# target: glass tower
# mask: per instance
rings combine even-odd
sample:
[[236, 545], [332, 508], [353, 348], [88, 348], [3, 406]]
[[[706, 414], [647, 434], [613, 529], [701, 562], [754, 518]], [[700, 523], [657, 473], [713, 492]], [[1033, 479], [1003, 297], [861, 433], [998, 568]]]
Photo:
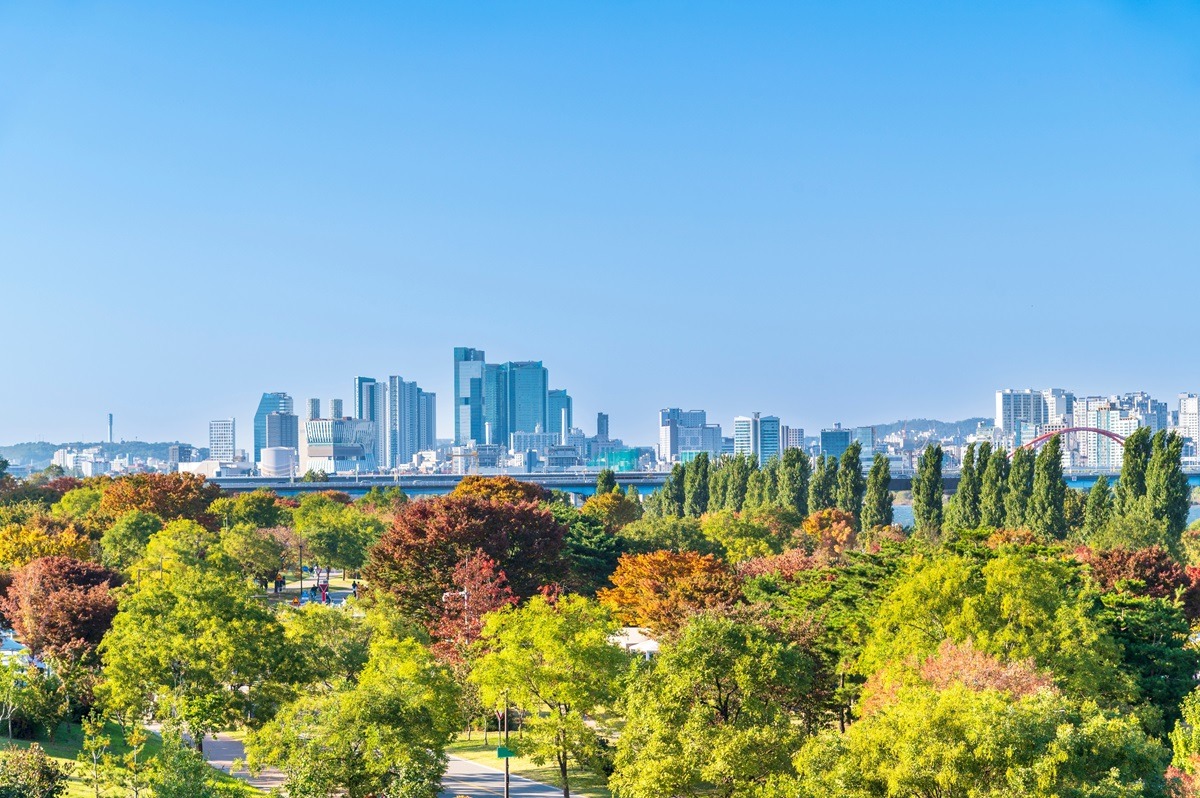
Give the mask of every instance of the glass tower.
[[274, 392], [270, 393], [263, 393], [254, 417], [254, 428], [253, 455], [255, 464], [261, 460], [261, 450], [266, 446], [267, 432], [267, 416], [272, 413], [292, 414], [294, 412], [293, 399], [286, 392]]

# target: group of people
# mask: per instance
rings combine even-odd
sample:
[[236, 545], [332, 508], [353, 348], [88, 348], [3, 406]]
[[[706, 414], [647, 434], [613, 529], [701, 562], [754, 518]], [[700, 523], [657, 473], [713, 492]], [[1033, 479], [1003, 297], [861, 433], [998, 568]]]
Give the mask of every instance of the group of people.
[[[329, 588], [332, 570], [330, 567], [321, 568], [316, 566], [311, 569], [304, 567], [301, 572], [310, 572], [315, 578], [315, 583], [303, 591], [310, 601], [318, 601], [327, 605], [331, 604], [332, 600]], [[280, 573], [275, 575], [274, 586], [274, 593], [279, 594], [284, 592], [286, 581], [284, 575]], [[359, 596], [359, 583], [354, 579], [351, 586], [351, 594], [356, 600]], [[295, 606], [301, 605], [301, 596], [297, 595], [291, 602]], [[264, 580], [263, 588], [265, 592], [265, 580]]]

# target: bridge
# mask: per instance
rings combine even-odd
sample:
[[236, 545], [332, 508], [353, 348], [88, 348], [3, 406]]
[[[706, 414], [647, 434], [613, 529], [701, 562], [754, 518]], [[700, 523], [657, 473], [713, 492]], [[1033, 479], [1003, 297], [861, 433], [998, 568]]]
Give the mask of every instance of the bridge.
[[[463, 475], [447, 474], [427, 474], [404, 475], [373, 474], [369, 475], [333, 476], [325, 482], [304, 482], [298, 479], [246, 476], [218, 477], [211, 480], [228, 492], [241, 493], [262, 489], [270, 490], [281, 495], [292, 495], [330, 490], [344, 492], [353, 495], [361, 495], [376, 487], [383, 488], [400, 487], [408, 496], [441, 495], [451, 492], [462, 479]], [[555, 473], [514, 473], [506, 475], [519, 480], [539, 485], [544, 488], [582, 495], [591, 495], [595, 492], [597, 473], [584, 471]], [[664, 485], [668, 472], [621, 472], [615, 475], [617, 484], [622, 490], [632, 485], [645, 495]]]
[[1127, 439], [1109, 430], [1094, 427], [1080, 426], [1078, 427], [1069, 427], [1058, 431], [1045, 433], [1022, 445], [1019, 449], [1036, 450], [1055, 437], [1070, 434], [1081, 433], [1093, 433], [1109, 439], [1123, 447]]

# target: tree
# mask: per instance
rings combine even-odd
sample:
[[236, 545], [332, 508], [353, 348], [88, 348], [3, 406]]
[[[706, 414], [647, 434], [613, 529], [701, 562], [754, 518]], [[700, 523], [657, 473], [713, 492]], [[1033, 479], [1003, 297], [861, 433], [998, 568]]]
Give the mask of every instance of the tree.
[[664, 515], [679, 517], [684, 516], [685, 494], [686, 466], [676, 462], [664, 483], [662, 496]]
[[[224, 555], [234, 562], [245, 576], [265, 583], [274, 578], [282, 569], [288, 557], [289, 549], [282, 537], [274, 534], [275, 528], [260, 528], [246, 522], [239, 522], [224, 532], [221, 537], [220, 545]], [[356, 562], [362, 562], [360, 557]]]
[[134, 509], [127, 512], [103, 533], [100, 542], [103, 563], [109, 567], [124, 570], [130, 568], [137, 560], [141, 558], [152, 535], [162, 529], [163, 521], [153, 514]]
[[81, 718], [81, 726], [82, 740], [80, 750], [76, 758], [82, 779], [94, 798], [103, 798], [108, 791], [109, 781], [106, 766], [111, 757], [111, 740], [106, 732], [104, 719], [95, 713]]
[[943, 492], [942, 467], [943, 453], [940, 445], [930, 444], [919, 459], [912, 489], [915, 530], [925, 534], [935, 534], [941, 531], [943, 517]]
[[582, 514], [592, 517], [602, 524], [610, 534], [614, 534], [628, 524], [639, 519], [642, 514], [642, 508], [639, 502], [632, 500], [620, 491], [593, 495], [584, 504], [581, 510]]
[[854, 516], [838, 509], [829, 509], [813, 513], [803, 523], [800, 531], [807, 550], [814, 552], [825, 562], [831, 562], [840, 558], [853, 548], [856, 542]]
[[794, 511], [800, 518], [809, 514], [809, 485], [812, 467], [810, 457], [800, 449], [790, 448], [784, 451], [780, 465], [779, 477], [778, 502], [785, 508]]
[[496, 562], [480, 550], [460, 562], [453, 571], [451, 591], [444, 595], [439, 614], [431, 625], [430, 632], [436, 642], [435, 651], [448, 661], [458, 663], [465, 659], [470, 648], [479, 638], [484, 628], [484, 615], [517, 604], [517, 598], [509, 587], [503, 570], [497, 568]]
[[535, 484], [519, 481], [506, 475], [494, 476], [466, 475], [460, 481], [450, 495], [456, 497], [474, 497], [486, 500], [509, 504], [519, 504], [543, 502], [551, 499], [549, 491]]
[[318, 603], [309, 603], [281, 614], [285, 637], [300, 666], [299, 682], [331, 689], [340, 681], [355, 682], [368, 661], [373, 626], [364, 617]]
[[117, 574], [94, 563], [56, 556], [37, 559], [16, 571], [7, 594], [0, 602], [0, 607], [26, 645], [38, 657], [68, 651], [75, 644], [83, 644], [88, 651], [94, 649], [110, 626], [117, 609], [116, 600], [109, 590], [118, 583]]
[[1036, 459], [1033, 491], [1026, 518], [1026, 526], [1032, 531], [1045, 537], [1062, 539], [1067, 531], [1064, 509], [1066, 486], [1063, 478], [1061, 436], [1055, 435], [1043, 446]]
[[59, 556], [87, 559], [91, 553], [92, 545], [90, 540], [73, 527], [61, 528], [38, 519], [24, 525], [10, 524], [0, 528], [0, 568], [11, 570], [19, 568], [40, 557]]
[[998, 528], [1004, 525], [1006, 516], [1005, 503], [1009, 470], [1009, 461], [1006, 451], [997, 450], [990, 453], [982, 474], [980, 489], [980, 526]]
[[707, 512], [709, 503], [709, 456], [707, 452], [700, 452], [687, 467], [684, 483], [684, 515], [691, 517], [698, 517]]
[[1135, 549], [1159, 546], [1169, 551], [1174, 557], [1182, 558], [1181, 543], [1180, 539], [1169, 534], [1166, 520], [1152, 516], [1144, 501], [1119, 514], [1114, 513], [1103, 527], [1089, 538], [1088, 544], [1094, 549], [1108, 549], [1119, 547]]
[[605, 468], [598, 473], [595, 492], [597, 495], [615, 492], [618, 488], [615, 476], [615, 472], [611, 469]]
[[722, 507], [717, 507], [710, 502], [710, 510], [723, 509], [738, 511], [742, 509], [746, 498], [750, 476], [758, 467], [757, 459], [741, 453], [724, 462], [719, 470], [727, 470], [728, 485], [725, 494], [725, 501]]
[[209, 508], [210, 512], [219, 519], [222, 527], [227, 528], [240, 524], [247, 524], [257, 528], [268, 528], [284, 525], [290, 522], [290, 513], [286, 507], [279, 503], [279, 497], [273, 492], [262, 488], [254, 491], [234, 496], [219, 498], [213, 501]]
[[308, 469], [301, 478], [301, 482], [308, 483], [328, 482], [329, 478], [328, 474], [322, 470], [318, 470]]
[[810, 514], [834, 507], [836, 502], [836, 489], [838, 474], [838, 461], [832, 456], [818, 456], [809, 484], [808, 507]]
[[470, 675], [480, 687], [485, 705], [497, 706], [505, 698], [529, 717], [525, 738], [519, 743], [519, 751], [539, 765], [552, 760], [557, 767], [564, 798], [570, 798], [569, 764], [572, 759], [585, 768], [594, 766], [600, 738], [594, 726], [588, 723], [589, 715], [599, 708], [610, 705], [616, 696], [617, 679], [627, 666], [627, 655], [608, 641], [617, 628], [604, 608], [582, 597], [566, 595], [552, 603], [539, 596], [520, 609], [508, 608], [487, 616], [482, 638], [485, 651]]
[[749, 512], [737, 513], [727, 510], [716, 512], [710, 512], [701, 519], [701, 531], [708, 540], [722, 551], [729, 562], [734, 563], [754, 557], [780, 553], [788, 537], [776, 534], [767, 526], [756, 523], [750, 519]]
[[774, 630], [705, 613], [692, 619], [673, 643], [665, 645], [655, 664], [637, 671], [621, 705], [628, 720], [619, 739], [611, 785], [621, 798], [659, 798], [663, 796], [710, 794], [721, 796], [749, 795], [772, 775], [793, 773], [790, 760], [801, 739], [803, 725], [798, 722], [806, 711], [812, 712], [817, 663], [804, 648]]
[[1103, 529], [1107, 524], [1113, 512], [1113, 499], [1108, 480], [1104, 475], [1100, 475], [1088, 493], [1083, 530], [1085, 539], [1089, 540]]
[[380, 515], [394, 515], [402, 506], [408, 502], [409, 498], [402, 488], [397, 485], [386, 487], [375, 485], [370, 488], [365, 495], [356, 502], [360, 510], [368, 513]]
[[327, 566], [339, 566], [346, 570], [358, 570], [365, 564], [370, 548], [384, 532], [384, 522], [349, 503], [342, 503], [322, 494], [310, 494], [302, 499], [299, 507], [293, 511], [294, 528], [301, 538], [312, 561]]
[[1152, 516], [1163, 520], [1166, 524], [1167, 534], [1174, 538], [1179, 538], [1186, 527], [1190, 503], [1190, 490], [1187, 477], [1182, 468], [1183, 439], [1174, 432], [1159, 431], [1152, 440], [1152, 451], [1145, 474], [1146, 491], [1144, 499]]
[[1068, 488], [1064, 492], [1063, 513], [1065, 536], [1070, 539], [1078, 540], [1083, 531], [1086, 520], [1087, 495], [1084, 491]]
[[250, 735], [247, 746], [248, 763], [256, 770], [267, 764], [280, 768], [286, 775], [285, 789], [292, 798], [368, 798], [379, 794], [407, 798], [437, 798], [446, 764], [445, 748], [457, 727], [458, 692], [450, 671], [414, 640], [383, 638], [372, 645], [369, 663], [357, 683], [340, 682], [332, 690], [311, 692], [284, 706], [270, 722]]
[[890, 487], [891, 478], [889, 461], [885, 455], [876, 452], [867, 480], [866, 493], [862, 511], [861, 528], [867, 530], [891, 525], [893, 521], [893, 502]]
[[1011, 529], [1019, 529], [1026, 528], [1028, 524], [1027, 516], [1034, 489], [1035, 455], [1030, 449], [1018, 448], [1012, 455], [1005, 499], [1005, 526]]
[[146, 747], [149, 737], [147, 731], [138, 721], [134, 721], [124, 728], [124, 737], [125, 751], [118, 757], [107, 763], [111, 781], [130, 798], [140, 798], [144, 795], [149, 795], [148, 777], [150, 772], [150, 764], [146, 757]]
[[514, 594], [522, 598], [536, 594], [542, 585], [553, 583], [562, 577], [562, 555], [566, 531], [549, 509], [527, 503], [513, 504], [490, 501], [471, 496], [449, 496], [408, 503], [373, 548], [364, 574], [374, 588], [384, 589], [394, 594], [402, 611], [417, 621], [428, 622], [436, 612], [443, 593], [451, 588], [454, 568], [466, 557], [482, 550], [504, 570]]
[[28, 750], [10, 747], [0, 752], [0, 798], [57, 798], [66, 794], [71, 769], [69, 765], [60, 764], [51, 759], [41, 747], [35, 743]]
[[1123, 447], [1122, 470], [1116, 489], [1116, 508], [1121, 513], [1127, 512], [1146, 495], [1146, 477], [1152, 450], [1152, 433], [1148, 427], [1140, 427], [1127, 437]]
[[612, 579], [613, 587], [599, 591], [598, 598], [619, 620], [628, 625], [645, 627], [657, 632], [666, 632], [680, 627], [690, 616], [707, 609], [720, 610], [731, 606], [737, 601], [738, 587], [736, 578], [726, 564], [712, 555], [701, 555], [692, 551], [675, 552], [659, 551], [653, 553], [622, 556]]
[[105, 679], [96, 688], [97, 696], [109, 712], [128, 717], [152, 716], [162, 721], [177, 718], [190, 738], [198, 741], [214, 729], [249, 722], [253, 725], [270, 716], [289, 689], [297, 660], [273, 612], [254, 597], [243, 578], [217, 572], [203, 573], [166, 571], [157, 578], [144, 579], [140, 588], [121, 596], [118, 615], [100, 647]]
[[686, 517], [682, 518], [668, 517], [645, 517], [622, 528], [619, 533], [620, 546], [623, 552], [634, 553], [647, 553], [660, 550], [667, 550], [675, 552], [694, 551], [703, 554], [716, 554], [721, 552], [720, 546], [707, 539], [703, 533], [700, 519]]
[[117, 518], [134, 509], [153, 514], [167, 521], [182, 519], [195, 521], [211, 529], [217, 529], [217, 518], [208, 512], [209, 505], [220, 496], [220, 489], [216, 484], [206, 482], [204, 477], [184, 472], [166, 474], [143, 473], [121, 477], [113, 480], [104, 486], [99, 510], [110, 518]]
[[958, 529], [974, 529], [980, 526], [981, 519], [980, 504], [983, 468], [976, 463], [976, 448], [974, 442], [966, 447], [962, 459], [959, 484], [950, 501], [953, 523]]
[[220, 798], [221, 794], [215, 784], [216, 771], [209, 766], [202, 753], [185, 745], [178, 722], [167, 722], [162, 729], [162, 747], [150, 767], [147, 781], [156, 798]]
[[859, 526], [858, 520], [862, 510], [862, 504], [866, 486], [862, 471], [861, 458], [861, 443], [854, 440], [842, 455], [837, 479], [836, 508], [853, 516], [853, 524], [857, 530]]

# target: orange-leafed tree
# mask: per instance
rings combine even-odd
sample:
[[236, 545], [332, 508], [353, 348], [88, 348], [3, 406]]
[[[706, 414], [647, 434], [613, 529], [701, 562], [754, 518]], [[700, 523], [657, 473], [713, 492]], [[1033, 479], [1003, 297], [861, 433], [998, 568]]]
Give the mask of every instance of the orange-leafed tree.
[[678, 629], [692, 616], [704, 610], [727, 610], [737, 602], [739, 594], [739, 580], [724, 561], [711, 555], [701, 555], [695, 552], [656, 551], [647, 554], [623, 555], [611, 579], [613, 587], [600, 590], [597, 598], [611, 609], [619, 620], [629, 625], [645, 627], [657, 632], [668, 632]]
[[115, 479], [104, 486], [100, 506], [101, 513], [111, 518], [117, 518], [131, 510], [151, 513], [166, 521], [186, 518], [214, 530], [218, 527], [218, 518], [209, 510], [210, 504], [222, 494], [217, 484], [208, 482], [201, 476], [188, 473], [136, 474]]
[[806, 546], [816, 554], [830, 560], [838, 559], [846, 552], [854, 548], [857, 538], [854, 530], [855, 520], [853, 514], [831, 508], [811, 514], [804, 521], [798, 536]]
[[509, 476], [492, 476], [466, 475], [449, 495], [457, 497], [470, 496], [501, 503], [514, 504], [547, 501], [550, 497], [549, 491], [535, 484], [519, 481]]

